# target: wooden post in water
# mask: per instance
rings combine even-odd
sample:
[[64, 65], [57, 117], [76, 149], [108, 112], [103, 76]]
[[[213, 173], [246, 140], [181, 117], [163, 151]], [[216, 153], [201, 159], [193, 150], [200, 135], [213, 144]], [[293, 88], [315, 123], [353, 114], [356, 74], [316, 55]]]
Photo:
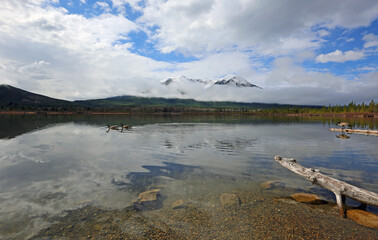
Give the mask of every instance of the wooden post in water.
[[346, 216], [345, 201], [345, 197], [348, 197], [358, 201], [365, 206], [367, 205], [378, 206], [378, 194], [374, 192], [369, 191], [362, 189], [328, 176], [322, 174], [316, 169], [303, 167], [302, 165], [298, 164], [294, 158], [283, 158], [277, 155], [274, 158], [276, 161], [286, 168], [300, 175], [313, 183], [325, 188], [331, 191], [335, 194], [336, 198], [337, 205], [341, 215], [344, 219]]

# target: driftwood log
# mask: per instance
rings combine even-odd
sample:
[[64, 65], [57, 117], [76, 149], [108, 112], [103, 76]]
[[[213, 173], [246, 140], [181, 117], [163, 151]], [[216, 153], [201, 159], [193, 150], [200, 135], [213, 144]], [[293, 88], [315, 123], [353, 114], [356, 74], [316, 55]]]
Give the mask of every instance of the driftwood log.
[[336, 131], [340, 132], [361, 134], [369, 135], [378, 136], [378, 130], [369, 130], [353, 129], [349, 129], [335, 128], [331, 128], [328, 130], [332, 131]]
[[322, 174], [316, 169], [303, 167], [303, 166], [297, 163], [295, 159], [291, 158], [283, 158], [279, 156], [275, 156], [274, 159], [283, 166], [296, 173], [300, 175], [315, 184], [325, 188], [331, 191], [335, 194], [338, 208], [342, 217], [346, 218], [345, 196], [360, 202], [362, 207], [366, 209], [366, 205], [370, 205], [378, 207], [378, 194], [374, 192], [368, 191], [354, 186], [331, 177]]

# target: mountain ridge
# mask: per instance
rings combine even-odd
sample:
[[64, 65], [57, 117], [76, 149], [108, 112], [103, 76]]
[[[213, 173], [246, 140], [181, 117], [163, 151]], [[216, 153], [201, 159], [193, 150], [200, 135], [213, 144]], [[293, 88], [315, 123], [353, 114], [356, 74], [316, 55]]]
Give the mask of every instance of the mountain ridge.
[[5, 84], [1, 84], [3, 85], [0, 85], [0, 101], [1, 105], [10, 105], [14, 104], [23, 105], [52, 105], [50, 106], [59, 105], [66, 105], [72, 103], [69, 101], [54, 98], [39, 94], [30, 92], [10, 85]]
[[[23, 108], [35, 110], [50, 111], [56, 110], [63, 111], [73, 110], [74, 111], [90, 111], [98, 109], [105, 110], [107, 111], [116, 109], [125, 110], [130, 110], [131, 108], [146, 107], [164, 109], [168, 107], [187, 108], [213, 108], [217, 109], [226, 108], [234, 109], [238, 108], [243, 109], [265, 109], [274, 107], [279, 108], [294, 106], [301, 106], [312, 107], [309, 105], [297, 105], [270, 103], [260, 103], [225, 101], [198, 101], [194, 99], [148, 97], [129, 96], [127, 95], [99, 99], [79, 100], [71, 101], [61, 100], [30, 92], [8, 85], [0, 85], [0, 110], [12, 110], [17, 109], [22, 110]], [[320, 106], [311, 106], [315, 108]]]
[[173, 83], [184, 82], [198, 83], [203, 84], [207, 88], [211, 87], [215, 85], [225, 86], [238, 87], [253, 87], [261, 89], [263, 88], [251, 83], [242, 77], [241, 76], [233, 75], [228, 75], [221, 79], [208, 80], [187, 78], [186, 76], [182, 75], [181, 75], [177, 77], [170, 77], [160, 81], [160, 83], [167, 86], [173, 84]]

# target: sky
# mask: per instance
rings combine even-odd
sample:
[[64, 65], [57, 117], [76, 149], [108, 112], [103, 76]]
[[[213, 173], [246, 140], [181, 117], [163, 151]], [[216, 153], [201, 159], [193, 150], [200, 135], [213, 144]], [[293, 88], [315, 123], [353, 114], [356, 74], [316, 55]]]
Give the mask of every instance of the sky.
[[[0, 84], [7, 84], [52, 97], [70, 100], [92, 99], [123, 95], [192, 98], [199, 100], [255, 102], [321, 105], [347, 104], [352, 101], [359, 103], [378, 99], [378, 0], [320, 0], [314, 1], [292, 0], [136, 0], [1, 0], [0, 9]], [[230, 74], [239, 75], [264, 89], [214, 86], [206, 89], [201, 84], [181, 83], [164, 86], [159, 82], [169, 77], [183, 76], [208, 80], [221, 78]]]

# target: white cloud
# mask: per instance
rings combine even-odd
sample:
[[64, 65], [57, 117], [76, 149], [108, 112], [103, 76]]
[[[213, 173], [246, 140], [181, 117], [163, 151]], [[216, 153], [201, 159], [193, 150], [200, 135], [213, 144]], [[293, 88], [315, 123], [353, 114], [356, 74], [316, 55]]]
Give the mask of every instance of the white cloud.
[[360, 67], [355, 70], [356, 71], [369, 71], [367, 72], [377, 71], [378, 67], [376, 66], [362, 66], [364, 67]]
[[30, 72], [44, 72], [43, 68], [44, 69], [47, 66], [51, 64], [42, 60], [41, 61], [37, 61], [32, 63], [32, 64], [22, 66], [18, 68], [18, 72], [22, 73], [23, 74]]
[[125, 5], [129, 5], [133, 10], [137, 11], [141, 11], [142, 10], [141, 3], [144, 1], [140, 0], [111, 0], [114, 8], [118, 9], [121, 13], [125, 14]]
[[24, 39], [33, 43], [44, 43], [57, 46], [63, 46], [66, 48], [79, 50], [84, 48], [89, 50], [94, 49], [109, 47], [122, 36], [138, 28], [136, 24], [123, 17], [110, 14], [103, 14], [99, 16], [88, 19], [80, 15], [66, 14], [66, 10], [61, 8], [58, 9], [51, 7], [42, 8], [38, 6], [24, 4], [19, 2], [14, 3], [2, 2], [4, 7], [1, 12], [1, 19], [2, 25], [0, 29], [0, 34], [6, 37], [11, 37], [20, 39]]
[[348, 80], [340, 76], [335, 76], [333, 73], [309, 71], [300, 66], [296, 65], [289, 57], [275, 59], [273, 70], [266, 76], [264, 91], [259, 92], [258, 99], [271, 99], [271, 102], [282, 102], [294, 104], [325, 104], [329, 103], [336, 104], [344, 104], [353, 100], [359, 102], [363, 101], [367, 102], [372, 99], [376, 99], [376, 92], [378, 92], [378, 76], [377, 72], [373, 72], [365, 74], [361, 74], [359, 81]]
[[[376, 15], [377, 1], [344, 1], [342, 9], [337, 1], [318, 1], [309, 3], [281, 1], [273, 3], [269, 1], [249, 1], [245, 0], [231, 1], [222, 0], [154, 1], [124, 0], [113, 0], [113, 7], [120, 11], [116, 14], [107, 13], [89, 18], [68, 12], [65, 8], [56, 8], [50, 5], [52, 1], [42, 0], [25, 1], [17, 0], [3, 0], [0, 12], [0, 83], [5, 83], [50, 96], [70, 100], [106, 97], [124, 94], [165, 97], [183, 97], [182, 90], [186, 92], [185, 97], [206, 100], [224, 100], [297, 103], [300, 96], [302, 104], [349, 102], [355, 97], [374, 98], [377, 91], [377, 75], [373, 72], [369, 75], [359, 75], [356, 81], [350, 81], [330, 73], [321, 73], [305, 69], [300, 64], [303, 60], [314, 60], [314, 49], [318, 49], [323, 42], [322, 38], [336, 26], [346, 27], [367, 26]], [[242, 76], [251, 82], [264, 88], [263, 90], [226, 88], [217, 87], [206, 90], [193, 84], [178, 85], [172, 88], [162, 86], [159, 81], [167, 77], [183, 74], [188, 77], [210, 79], [221, 77], [231, 72]], [[174, 51], [196, 56], [198, 60], [182, 63], [158, 61], [129, 52], [134, 43], [129, 38], [128, 33], [143, 30], [149, 34], [148, 43], [152, 43], [163, 52]], [[316, 58], [319, 62], [356, 60], [364, 57], [364, 52], [355, 50], [346, 52], [336, 51]], [[134, 22], [127, 19], [124, 14], [125, 4], [142, 13], [142, 17]], [[372, 44], [374, 35], [367, 34], [364, 38], [368, 47]], [[320, 26], [325, 31], [321, 32], [313, 31], [312, 26]], [[156, 32], [151, 30], [152, 26], [159, 27]], [[273, 62], [266, 61], [267, 58], [273, 58]]]
[[104, 10], [105, 11], [109, 11], [111, 10], [109, 4], [105, 2], [96, 2], [95, 6], [96, 6]]
[[365, 41], [364, 48], [378, 47], [378, 35], [376, 35], [372, 33], [364, 35], [363, 40]]
[[322, 29], [317, 32], [317, 33], [320, 37], [324, 37], [330, 35], [330, 32], [326, 30]]
[[342, 63], [348, 61], [354, 61], [362, 59], [366, 56], [364, 52], [360, 51], [352, 51], [354, 50], [347, 51], [343, 53], [343, 52], [339, 50], [334, 50], [336, 51], [326, 54], [321, 54], [316, 57], [316, 62], [324, 63], [331, 62], [337, 62]]
[[245, 71], [247, 70], [251, 73], [253, 73], [252, 62], [248, 61], [249, 55], [242, 52], [226, 52], [224, 53], [220, 53], [209, 56], [197, 61], [195, 61], [184, 63], [180, 63], [176, 64], [178, 74], [181, 74], [195, 77], [196, 76], [203, 78], [222, 77], [230, 73], [238, 73], [244, 75], [249, 74]]
[[[275, 46], [285, 46], [284, 53], [292, 51], [299, 51], [318, 46], [315, 41], [319, 41], [317, 34], [308, 28], [318, 25], [328, 28], [339, 27], [351, 28], [369, 25], [372, 20], [377, 17], [378, 3], [373, 0], [357, 1], [350, 0], [344, 1], [341, 8], [339, 1], [314, 1], [310, 3], [306, 1], [259, 1], [237, 0], [233, 1], [223, 0], [198, 0], [176, 1], [151, 0], [146, 2], [142, 17], [138, 21], [146, 26], [155, 26], [159, 28], [152, 36], [157, 43], [160, 51], [167, 53], [177, 50], [186, 51], [192, 53], [199, 53], [217, 51], [224, 49], [229, 49], [235, 46], [242, 49], [249, 48], [276, 55], [282, 54], [282, 49]], [[306, 44], [282, 44], [288, 42], [295, 43], [301, 40]], [[325, 37], [325, 30], [317, 33]], [[270, 49], [277, 48], [277, 52]]]
[[[0, 70], [3, 82], [51, 96], [68, 99], [103, 97], [118, 94], [131, 94], [143, 85], [140, 81], [150, 79], [159, 75], [154, 69], [164, 67], [168, 64], [129, 53], [126, 49], [131, 46], [127, 41], [122, 45], [119, 41], [120, 37], [125, 41], [125, 36], [131, 31], [137, 30], [136, 24], [119, 15], [105, 14], [87, 19], [82, 16], [67, 13], [62, 9], [57, 9], [49, 6], [42, 8], [37, 5], [29, 5], [22, 1], [2, 2], [3, 8], [0, 15], [0, 47], [1, 51], [0, 62], [5, 67]], [[44, 65], [45, 61], [48, 65]]]

